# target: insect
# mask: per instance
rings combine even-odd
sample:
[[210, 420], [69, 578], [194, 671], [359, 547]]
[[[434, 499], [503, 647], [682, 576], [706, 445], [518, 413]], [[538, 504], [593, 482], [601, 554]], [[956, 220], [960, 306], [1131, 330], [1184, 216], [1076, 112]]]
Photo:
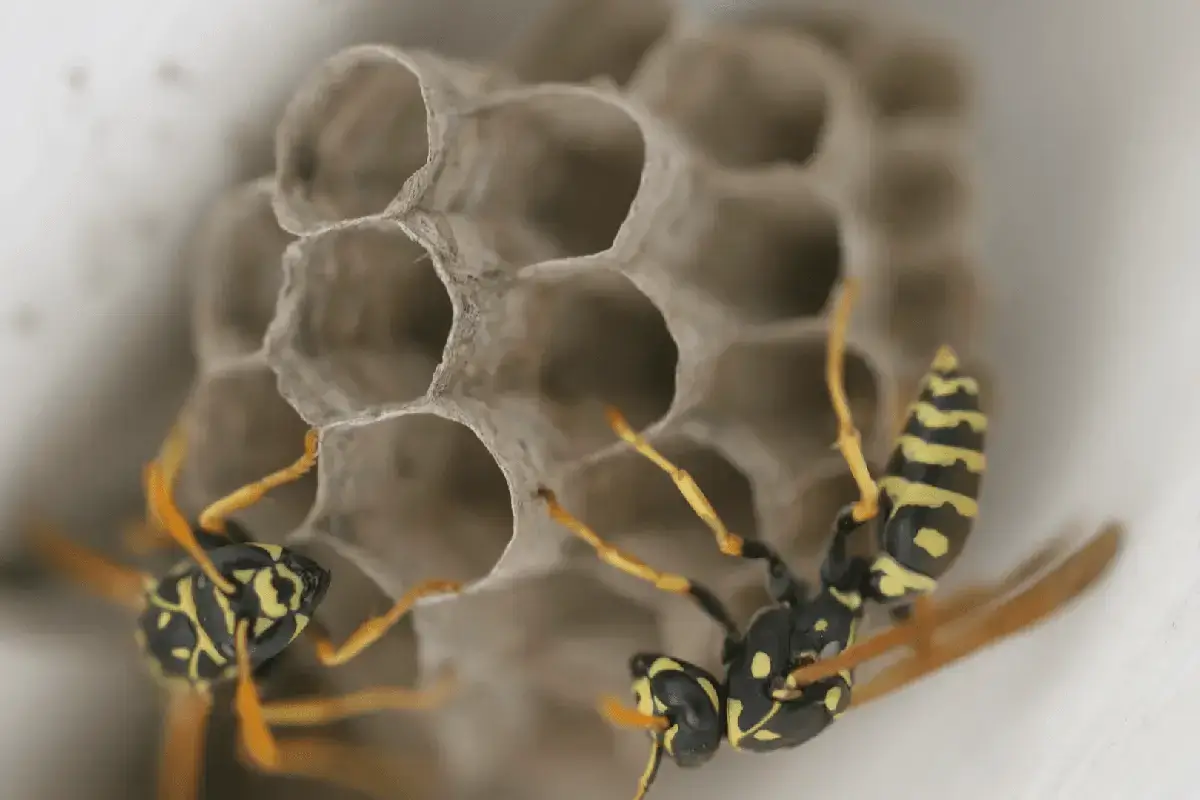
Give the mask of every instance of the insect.
[[[816, 592], [811, 592], [771, 547], [730, 533], [693, 478], [656, 451], [614, 408], [607, 415], [616, 434], [667, 473], [726, 555], [765, 562], [772, 605], [758, 611], [741, 633], [718, 597], [684, 576], [659, 571], [609, 544], [559, 504], [552, 490], [538, 489], [553, 519], [589, 544], [604, 562], [669, 592], [688, 596], [724, 630], [723, 680], [693, 664], [661, 653], [639, 653], [630, 660], [635, 706], [630, 709], [614, 698], [604, 698], [600, 710], [613, 724], [646, 730], [652, 741], [651, 755], [639, 780], [635, 798], [641, 800], [655, 780], [664, 755], [684, 768], [706, 764], [725, 739], [736, 749], [759, 753], [797, 747], [821, 732], [850, 707], [878, 698], [1047, 616], [1095, 582], [1115, 556], [1121, 530], [1111, 524], [1047, 573], [1059, 551], [1047, 547], [1002, 581], [961, 591], [938, 605], [922, 602], [959, 552], [973, 518], [979, 482], [982, 466], [982, 433], [987, 424], [974, 399], [978, 384], [957, 374], [952, 352], [939, 350], [879, 486], [871, 479], [841, 386], [844, 333], [854, 292], [853, 282], [840, 299], [829, 341], [828, 383], [839, 422], [838, 444], [860, 487], [861, 499], [839, 512]], [[917, 605], [907, 621], [859, 643], [856, 635], [868, 601], [898, 608]], [[845, 538], [853, 529], [881, 515], [880, 554], [873, 559], [847, 558]], [[907, 645], [916, 651], [859, 688], [854, 686], [853, 669], [862, 662]], [[946, 632], [957, 623], [967, 629], [952, 639]], [[1021, 592], [1016, 591], [1040, 572], [1042, 577]]]
[[374, 688], [338, 697], [301, 698], [268, 703], [261, 699], [254, 676], [302, 634], [313, 641], [318, 659], [327, 667], [347, 663], [383, 636], [423, 596], [459, 591], [456, 581], [429, 581], [413, 588], [382, 616], [368, 619], [338, 646], [311, 620], [330, 586], [331, 573], [310, 558], [284, 547], [250, 541], [230, 516], [258, 502], [270, 490], [298, 479], [315, 465], [319, 446], [316, 430], [306, 435], [304, 454], [290, 466], [239, 489], [205, 509], [193, 528], [175, 505], [172, 488], [185, 452], [181, 427], [177, 423], [158, 456], [143, 472], [148, 518], [133, 537], [143, 548], [176, 542], [189, 556], [157, 578], [112, 562], [64, 538], [44, 523], [35, 524], [30, 539], [43, 561], [103, 597], [138, 613], [135, 636], [150, 670], [164, 687], [168, 702], [158, 793], [159, 800], [192, 800], [198, 794], [206, 728], [217, 685], [235, 684], [234, 706], [243, 753], [256, 768], [269, 773], [316, 778], [380, 797], [393, 793], [395, 773], [386, 760], [328, 739], [276, 740], [270, 726], [309, 727], [379, 710], [426, 708], [442, 703], [451, 694], [449, 676], [430, 689]]

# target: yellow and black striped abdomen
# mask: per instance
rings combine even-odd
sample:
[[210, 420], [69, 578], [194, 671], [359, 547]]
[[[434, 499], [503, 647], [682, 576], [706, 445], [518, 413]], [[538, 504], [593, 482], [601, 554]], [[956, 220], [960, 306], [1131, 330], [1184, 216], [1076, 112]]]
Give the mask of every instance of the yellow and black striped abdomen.
[[912, 406], [880, 483], [882, 513], [886, 515], [879, 532], [881, 554], [875, 564], [881, 592], [891, 598], [907, 597], [932, 591], [936, 580], [946, 572], [961, 552], [975, 520], [986, 461], [984, 451], [988, 418], [980, 409], [978, 380], [961, 374], [954, 352], [945, 346], [939, 350]]

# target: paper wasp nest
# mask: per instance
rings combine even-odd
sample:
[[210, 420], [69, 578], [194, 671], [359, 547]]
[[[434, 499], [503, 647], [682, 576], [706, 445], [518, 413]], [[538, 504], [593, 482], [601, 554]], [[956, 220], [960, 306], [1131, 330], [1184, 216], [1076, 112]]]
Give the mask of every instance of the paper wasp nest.
[[[968, 88], [958, 59], [937, 42], [853, 20], [786, 17], [684, 25], [663, 2], [574, 2], [497, 65], [460, 64], [427, 52], [360, 46], [333, 57], [300, 86], [278, 130], [276, 174], [235, 191], [214, 211], [196, 267], [195, 341], [203, 370], [192, 402], [194, 450], [190, 473], [199, 496], [212, 497], [295, 457], [306, 422], [323, 428], [319, 476], [247, 517], [264, 538], [288, 538], [338, 554], [334, 592], [360, 584], [357, 615], [376, 610], [416, 579], [441, 576], [472, 582], [470, 595], [421, 607], [400, 653], [418, 647], [424, 675], [451, 663], [465, 680], [461, 700], [443, 711], [377, 722], [426, 733], [442, 753], [446, 797], [559, 797], [566, 788], [599, 798], [622, 796], [645, 758], [643, 737], [611, 733], [591, 708], [598, 693], [625, 690], [627, 657], [639, 648], [658, 647], [715, 668], [718, 634], [684, 599], [663, 596], [601, 565], [549, 519], [532, 494], [541, 481], [605, 536], [657, 566], [710, 583], [744, 615], [762, 601], [760, 572], [723, 556], [663, 473], [615, 441], [601, 410], [612, 403], [698, 480], [733, 529], [779, 546], [802, 570], [814, 568], [835, 510], [854, 494], [833, 442], [836, 433], [824, 381], [826, 315], [843, 276], [863, 279], [847, 367], [847, 386], [865, 439], [878, 459], [936, 345], [946, 340], [971, 357], [976, 292], [967, 140]], [[379, 654], [371, 678], [393, 683], [402, 678]]]

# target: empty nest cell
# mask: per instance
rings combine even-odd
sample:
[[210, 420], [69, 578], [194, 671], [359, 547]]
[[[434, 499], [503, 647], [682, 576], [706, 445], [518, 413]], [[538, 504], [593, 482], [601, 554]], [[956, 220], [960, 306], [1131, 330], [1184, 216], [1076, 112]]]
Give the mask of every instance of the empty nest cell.
[[562, 258], [597, 254], [612, 247], [638, 193], [646, 156], [646, 144], [637, 123], [626, 111], [594, 91], [581, 87], [542, 87], [484, 107], [474, 112], [479, 138], [487, 150], [481, 174], [488, 176], [481, 191], [464, 200], [454, 209], [485, 216], [519, 216], [557, 244]]
[[324, 65], [296, 97], [280, 135], [278, 149], [278, 190], [282, 198], [294, 198], [307, 207], [312, 215], [327, 223], [381, 213], [400, 193], [406, 181], [428, 162], [429, 153], [427, 112], [418, 76], [401, 62], [380, 51], [363, 50], [352, 59], [343, 56]]
[[315, 529], [351, 546], [351, 551], [366, 561], [358, 564], [366, 573], [405, 583], [431, 578], [472, 582], [487, 575], [508, 545], [513, 533], [512, 504], [507, 480], [487, 447], [464, 425], [438, 416], [423, 413], [402, 415], [359, 426], [337, 426], [323, 436], [320, 466], [323, 494]]
[[945, 45], [926, 38], [899, 37], [877, 44], [864, 55], [860, 72], [868, 94], [878, 115], [886, 122], [918, 117], [935, 117], [946, 118], [964, 115], [968, 110], [970, 87], [965, 68], [955, 53]]
[[[748, 432], [784, 463], [794, 467], [806, 467], [810, 459], [825, 455], [836, 438], [837, 426], [825, 380], [826, 342], [823, 336], [746, 341], [734, 344], [719, 357], [711, 388], [701, 405], [699, 412], [717, 424]], [[847, 395], [856, 423], [868, 442], [874, 433], [880, 392], [877, 376], [865, 357], [850, 345], [846, 353], [844, 376]]]
[[834, 209], [812, 194], [781, 197], [750, 193], [736, 187], [718, 200], [713, 224], [695, 250], [694, 260], [686, 265], [688, 277], [705, 292], [736, 311], [749, 322], [769, 322], [810, 317], [820, 314], [841, 274], [844, 256], [841, 230]]
[[894, 265], [890, 277], [892, 289], [887, 327], [894, 340], [901, 344], [906, 353], [926, 364], [939, 346], [947, 343], [963, 352], [975, 335], [979, 287], [970, 261], [965, 256], [952, 255], [920, 258]]
[[803, 165], [817, 154], [828, 117], [829, 89], [825, 77], [812, 67], [815, 55], [807, 43], [795, 37], [763, 30], [726, 29], [666, 42], [651, 54], [635, 79], [634, 89], [658, 114], [681, 128], [695, 145], [722, 166], [744, 168], [782, 163]]
[[193, 317], [195, 345], [203, 360], [248, 355], [261, 349], [264, 334], [274, 315], [276, 301], [282, 279], [281, 262], [283, 253], [294, 238], [279, 227], [272, 209], [270, 189], [266, 182], [257, 182], [237, 189], [217, 204], [201, 237], [202, 244], [195, 265], [195, 303]]
[[895, 243], [932, 238], [952, 226], [962, 215], [968, 196], [967, 178], [963, 173], [959, 157], [943, 138], [935, 133], [926, 136], [919, 130], [907, 135], [894, 135], [883, 140], [875, 156], [875, 170], [868, 190], [867, 211]]
[[340, 393], [349, 407], [363, 409], [385, 404], [402, 404], [424, 396], [442, 357], [454, 318], [452, 302], [428, 254], [396, 224], [370, 221], [308, 237], [289, 268], [289, 291], [297, 302], [290, 343], [331, 390]]
[[506, 355], [497, 373], [501, 391], [540, 398], [559, 429], [567, 435], [572, 453], [580, 456], [611, 440], [612, 434], [605, 420], [603, 406], [616, 405], [636, 427], [644, 427], [664, 416], [674, 399], [678, 349], [658, 308], [627, 278], [609, 269], [542, 275], [524, 282], [518, 310], [523, 330], [522, 341]]
[[[304, 440], [308, 427], [278, 392], [275, 375], [265, 366], [254, 366], [201, 375], [186, 408], [188, 440], [187, 480], [203, 504], [211, 501], [292, 463], [304, 453]], [[316, 489], [315, 475], [311, 472], [299, 480], [272, 491], [263, 501], [237, 515], [256, 535], [280, 537], [302, 521], [312, 503]]]

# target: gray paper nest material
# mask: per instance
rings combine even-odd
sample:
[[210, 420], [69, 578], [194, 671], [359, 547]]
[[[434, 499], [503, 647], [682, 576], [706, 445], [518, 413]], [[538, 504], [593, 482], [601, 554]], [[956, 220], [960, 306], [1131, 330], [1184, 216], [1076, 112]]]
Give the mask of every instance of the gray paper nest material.
[[[859, 275], [865, 288], [850, 338], [847, 386], [866, 441], [877, 458], [935, 347], [945, 340], [972, 357], [977, 300], [968, 144], [969, 91], [957, 58], [941, 44], [850, 19], [788, 16], [684, 26], [664, 3], [577, 1], [565, 4], [498, 66], [484, 67], [381, 46], [351, 48], [328, 61], [299, 88], [277, 133], [277, 174], [233, 192], [214, 212], [197, 261], [194, 330], [202, 371], [192, 405], [192, 488], [203, 499], [294, 458], [305, 422], [323, 428], [318, 478], [246, 516], [264, 536], [331, 547], [391, 596], [422, 577], [460, 578], [473, 584], [466, 598], [423, 606], [414, 617], [423, 671], [452, 663], [465, 677], [464, 701], [433, 715], [408, 715], [393, 724], [433, 730], [442, 747], [449, 796], [560, 797], [565, 776], [587, 774], [599, 797], [622, 796], [642, 754], [590, 712], [595, 694], [624, 689], [626, 657], [638, 648], [670, 646], [677, 655], [713, 666], [717, 636], [683, 600], [663, 597], [597, 563], [548, 518], [532, 494], [541, 482], [605, 535], [658, 566], [708, 581], [747, 615], [762, 598], [757, 571], [720, 555], [663, 473], [616, 442], [601, 413], [612, 402], [695, 477], [736, 530], [771, 542], [811, 570], [835, 509], [854, 495], [833, 443], [836, 432], [823, 381], [827, 314], [842, 277]], [[397, 677], [377, 658], [379, 681]]]

